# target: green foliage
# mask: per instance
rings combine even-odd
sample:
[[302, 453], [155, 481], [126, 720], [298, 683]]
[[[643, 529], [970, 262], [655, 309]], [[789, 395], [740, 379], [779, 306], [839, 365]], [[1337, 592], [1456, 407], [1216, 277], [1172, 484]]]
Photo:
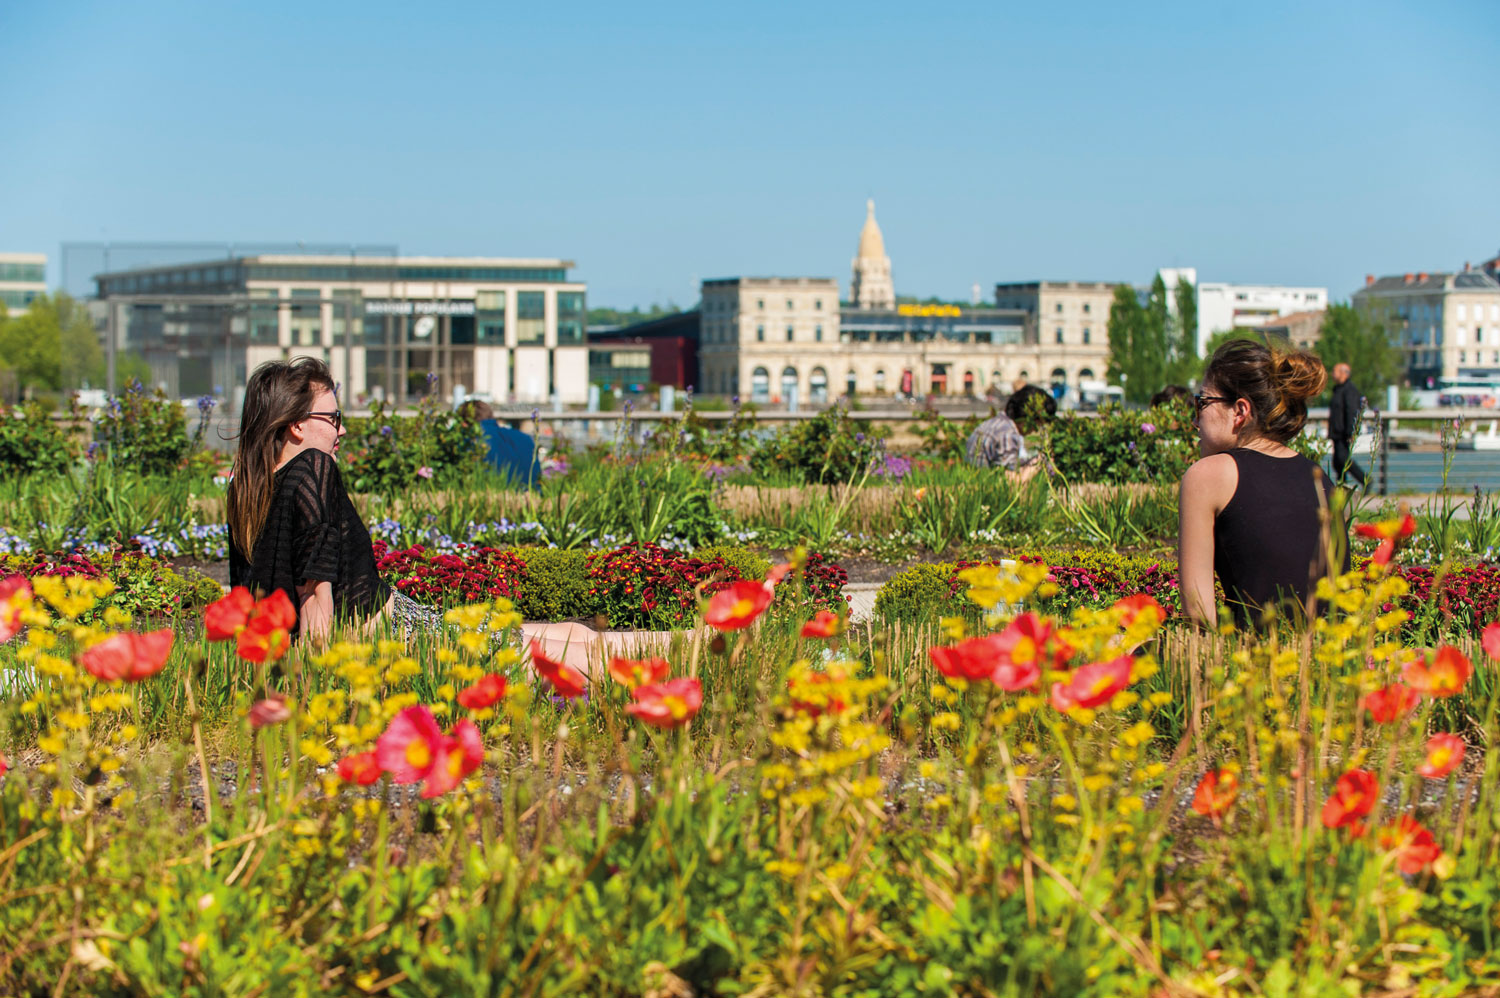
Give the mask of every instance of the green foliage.
[[1145, 402], [1160, 388], [1165, 372], [1163, 346], [1153, 341], [1148, 331], [1146, 315], [1138, 300], [1134, 288], [1122, 283], [1116, 286], [1107, 324], [1109, 344], [1108, 377], [1111, 383], [1123, 386], [1127, 402]]
[[973, 414], [960, 421], [952, 420], [933, 409], [923, 408], [917, 413], [917, 421], [911, 428], [922, 442], [919, 452], [937, 459], [960, 461], [965, 460], [967, 440], [983, 420], [996, 415], [993, 406], [988, 417]]
[[1196, 296], [1196, 286], [1184, 278], [1180, 278], [1173, 292], [1176, 309], [1174, 319], [1178, 333], [1172, 379], [1172, 383], [1181, 384], [1197, 379], [1201, 371], [1201, 360], [1198, 356], [1196, 339], [1198, 324]]
[[559, 621], [591, 617], [595, 611], [595, 599], [591, 596], [587, 570], [587, 555], [586, 551], [542, 548], [515, 548], [512, 552], [526, 564], [525, 574], [515, 583], [515, 600], [517, 607], [527, 620]]
[[54, 390], [102, 385], [104, 378], [104, 361], [93, 322], [85, 308], [65, 292], [59, 291], [54, 294], [42, 294], [32, 301], [25, 314], [14, 317], [0, 315], [0, 366], [16, 371], [18, 387]]
[[876, 595], [874, 613], [877, 618], [885, 621], [913, 624], [955, 611], [950, 596], [956, 565], [950, 561], [915, 565], [894, 575], [881, 586]]
[[0, 403], [0, 472], [7, 476], [21, 476], [36, 473], [56, 473], [65, 471], [77, 456], [77, 447], [62, 425], [54, 420], [35, 402], [9, 408]]
[[482, 469], [487, 446], [477, 423], [461, 414], [443, 409], [440, 401], [431, 395], [423, 399], [415, 416], [403, 417], [387, 412], [385, 402], [372, 401], [370, 417], [348, 420], [349, 431], [341, 443], [341, 453], [347, 469], [348, 487], [353, 491], [392, 495], [422, 487], [443, 488], [473, 476]]
[[669, 301], [665, 306], [654, 302], [647, 310], [635, 305], [628, 310], [608, 307], [596, 307], [588, 309], [587, 318], [589, 327], [613, 325], [629, 325], [661, 318], [680, 313], [682, 309]]
[[751, 468], [759, 474], [794, 472], [805, 482], [822, 484], [853, 481], [867, 475], [878, 458], [887, 429], [857, 422], [840, 406], [833, 406], [810, 419], [793, 422], [762, 443], [751, 455]]
[[114, 398], [102, 412], [96, 425], [96, 439], [114, 465], [148, 475], [167, 475], [179, 470], [185, 463], [193, 447], [193, 440], [189, 436], [182, 404], [170, 399], [159, 389], [149, 393], [140, 382], [133, 382], [121, 396]]
[[1378, 407], [1383, 405], [1387, 387], [1400, 381], [1405, 372], [1401, 352], [1392, 342], [1390, 330], [1378, 319], [1360, 313], [1346, 303], [1332, 303], [1328, 308], [1316, 349], [1325, 366], [1330, 369], [1337, 363], [1348, 363], [1352, 370], [1351, 380]]
[[1144, 412], [1108, 407], [1092, 418], [1064, 413], [1052, 423], [1050, 435], [1051, 454], [1058, 472], [1069, 481], [1117, 483], [1176, 482], [1198, 456], [1198, 436], [1183, 408], [1168, 406]]
[[770, 560], [745, 547], [732, 544], [715, 544], [694, 550], [694, 557], [706, 561], [720, 561], [736, 569], [742, 579], [764, 579], [772, 566]]

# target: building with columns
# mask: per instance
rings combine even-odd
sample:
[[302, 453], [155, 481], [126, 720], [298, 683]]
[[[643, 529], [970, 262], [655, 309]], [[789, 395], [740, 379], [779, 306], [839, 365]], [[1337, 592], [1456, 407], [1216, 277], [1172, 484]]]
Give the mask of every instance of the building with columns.
[[861, 230], [856, 257], [853, 261], [849, 300], [856, 309], [890, 309], [896, 305], [890, 258], [886, 253], [882, 234], [875, 219], [874, 200], [867, 200], [867, 217]]
[[997, 308], [1019, 310], [1025, 313], [1035, 329], [1036, 366], [1033, 380], [1040, 384], [1072, 388], [1085, 381], [1103, 381], [1108, 367], [1108, 318], [1117, 282], [1036, 280], [1027, 282], [1005, 283], [995, 285], [995, 304]]
[[350, 402], [376, 397], [402, 404], [435, 392], [448, 397], [457, 388], [505, 403], [584, 402], [588, 394], [585, 284], [567, 279], [572, 261], [557, 259], [296, 256], [260, 255], [107, 273], [95, 278], [106, 315], [106, 336], [114, 335], [116, 350], [134, 352], [149, 363], [152, 381], [172, 395], [229, 394], [263, 361], [311, 354], [327, 361]]

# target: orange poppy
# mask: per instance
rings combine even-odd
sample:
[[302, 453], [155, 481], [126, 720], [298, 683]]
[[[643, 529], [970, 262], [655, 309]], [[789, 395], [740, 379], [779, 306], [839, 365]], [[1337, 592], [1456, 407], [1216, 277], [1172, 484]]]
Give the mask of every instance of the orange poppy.
[[1450, 645], [1442, 645], [1437, 650], [1430, 666], [1423, 657], [1417, 657], [1408, 662], [1403, 670], [1402, 677], [1405, 682], [1415, 689], [1435, 698], [1446, 698], [1454, 695], [1461, 690], [1473, 673], [1472, 664], [1462, 652]]
[[1374, 774], [1364, 769], [1352, 769], [1339, 776], [1332, 793], [1324, 805], [1321, 818], [1324, 827], [1333, 828], [1355, 826], [1372, 810], [1377, 800], [1378, 784]]
[[818, 638], [823, 639], [836, 637], [844, 631], [844, 623], [838, 614], [825, 610], [819, 610], [814, 617], [801, 627], [800, 636], [806, 638]]
[[1113, 609], [1123, 611], [1121, 623], [1122, 627], [1129, 627], [1144, 615], [1154, 617], [1155, 623], [1159, 624], [1166, 619], [1167, 613], [1160, 603], [1148, 594], [1136, 594], [1117, 600], [1113, 605]]
[[720, 630], [727, 631], [746, 628], [758, 618], [770, 604], [773, 594], [770, 586], [759, 581], [747, 580], [738, 582], [714, 595], [709, 601], [704, 616], [706, 623]]
[[342, 758], [337, 765], [338, 775], [343, 781], [360, 785], [370, 785], [380, 778], [381, 769], [374, 752], [363, 752]]
[[1132, 665], [1132, 658], [1126, 654], [1108, 662], [1090, 664], [1081, 667], [1072, 673], [1067, 683], [1057, 682], [1052, 686], [1051, 701], [1054, 708], [1063, 713], [1076, 707], [1093, 708], [1108, 702], [1115, 694], [1125, 689], [1129, 684]]
[[635, 660], [618, 657], [612, 657], [608, 665], [609, 674], [617, 682], [631, 690], [643, 685], [659, 682], [667, 677], [670, 671], [670, 663], [665, 659], [658, 657]]
[[293, 713], [288, 704], [286, 697], [278, 694], [258, 701], [249, 710], [249, 720], [252, 728], [257, 729], [267, 726], [280, 724], [291, 718]]
[[1431, 832], [1408, 815], [1402, 815], [1397, 821], [1381, 829], [1376, 838], [1381, 848], [1396, 855], [1398, 871], [1404, 874], [1414, 875], [1419, 874], [1442, 856], [1442, 851]]
[[538, 675], [547, 680], [560, 695], [566, 698], [574, 698], [584, 694], [587, 687], [587, 679], [581, 672], [565, 663], [548, 658], [539, 641], [534, 639], [530, 645], [530, 649], [533, 665]]
[[1426, 759], [1417, 768], [1417, 772], [1424, 777], [1431, 779], [1440, 779], [1445, 777], [1461, 763], [1465, 754], [1466, 746], [1462, 739], [1452, 733], [1438, 733], [1429, 738], [1426, 744]]
[[458, 692], [456, 699], [459, 705], [469, 710], [477, 710], [490, 707], [505, 696], [508, 683], [506, 677], [496, 674], [487, 674], [470, 686]]
[[1400, 541], [1414, 534], [1416, 523], [1414, 518], [1410, 513], [1400, 518], [1373, 523], [1356, 525], [1355, 530], [1359, 536], [1377, 539], [1381, 541], [1372, 557], [1372, 561], [1379, 565], [1385, 565], [1389, 563]]
[[79, 657], [79, 661], [90, 674], [103, 681], [116, 681], [137, 682], [161, 671], [170, 655], [174, 639], [173, 630], [166, 628], [154, 632], [117, 634], [85, 650]]
[[1199, 814], [1211, 817], [1217, 822], [1220, 816], [1227, 812], [1236, 800], [1239, 789], [1238, 777], [1235, 772], [1223, 769], [1213, 769], [1206, 772], [1197, 786], [1192, 803], [1192, 810]]
[[633, 691], [634, 702], [626, 705], [626, 710], [646, 723], [659, 728], [674, 728], [687, 723], [700, 711], [702, 703], [702, 691], [699, 679], [682, 677], [657, 684], [642, 685]]
[[32, 602], [33, 594], [27, 579], [19, 575], [13, 575], [0, 580], [0, 643], [6, 643], [22, 629], [21, 616], [22, 610]]
[[248, 588], [238, 585], [222, 598], [210, 604], [204, 611], [205, 636], [209, 642], [216, 642], [234, 638], [247, 623], [255, 607], [256, 601]]
[[1492, 622], [1482, 630], [1481, 644], [1484, 651], [1491, 659], [1500, 660], [1500, 622]]
[[1381, 723], [1390, 723], [1398, 720], [1412, 711], [1420, 701], [1420, 694], [1418, 690], [1400, 683], [1394, 683], [1365, 695], [1361, 704], [1368, 710], [1375, 721]]

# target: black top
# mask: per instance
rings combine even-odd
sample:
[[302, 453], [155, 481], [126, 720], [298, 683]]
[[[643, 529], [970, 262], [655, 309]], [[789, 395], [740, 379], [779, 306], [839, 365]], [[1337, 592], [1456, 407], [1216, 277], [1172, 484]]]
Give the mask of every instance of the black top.
[[1239, 627], [1245, 630], [1260, 623], [1259, 608], [1278, 604], [1283, 616], [1298, 616], [1316, 580], [1326, 574], [1327, 559], [1322, 532], [1322, 511], [1330, 509], [1333, 485], [1317, 465], [1303, 456], [1276, 457], [1242, 447], [1229, 451], [1239, 470], [1236, 491], [1214, 522], [1214, 568]]
[[297, 607], [297, 585], [309, 580], [331, 582], [336, 617], [361, 620], [382, 609], [390, 592], [378, 575], [369, 534], [343, 486], [338, 467], [330, 454], [308, 449], [295, 456], [274, 474], [274, 493], [268, 516], [253, 549], [253, 564], [244, 559], [230, 529], [230, 581], [233, 586], [246, 586], [260, 598], [280, 587]]
[[1330, 404], [1328, 425], [1330, 439], [1348, 441], [1352, 436], [1361, 414], [1363, 397], [1350, 379], [1334, 387]]

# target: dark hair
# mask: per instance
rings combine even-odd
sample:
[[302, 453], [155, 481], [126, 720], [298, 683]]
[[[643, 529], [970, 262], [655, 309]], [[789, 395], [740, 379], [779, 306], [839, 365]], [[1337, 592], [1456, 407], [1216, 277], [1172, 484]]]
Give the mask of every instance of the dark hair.
[[291, 361], [269, 361], [256, 368], [247, 383], [232, 474], [226, 497], [227, 520], [235, 545], [249, 562], [266, 519], [272, 502], [274, 469], [289, 426], [309, 417], [317, 388], [336, 389], [327, 364], [313, 357], [301, 357]]
[[1058, 405], [1051, 394], [1040, 388], [1028, 384], [1015, 391], [1007, 400], [1005, 406], [1006, 415], [1017, 424], [1030, 421], [1044, 412], [1046, 417], [1054, 417]]
[[1172, 384], [1165, 387], [1152, 396], [1149, 405], [1153, 408], [1181, 401], [1185, 402], [1191, 399], [1191, 392], [1184, 386]]
[[1307, 417], [1307, 400], [1319, 394], [1327, 383], [1327, 374], [1319, 357], [1304, 350], [1274, 348], [1254, 340], [1236, 339], [1222, 344], [1208, 363], [1203, 379], [1206, 391], [1210, 385], [1217, 393], [1249, 401], [1256, 428], [1261, 434], [1284, 444], [1302, 429]]
[[475, 399], [468, 399], [460, 405], [457, 411], [461, 418], [473, 422], [479, 422], [495, 418], [492, 406], [486, 401]]

